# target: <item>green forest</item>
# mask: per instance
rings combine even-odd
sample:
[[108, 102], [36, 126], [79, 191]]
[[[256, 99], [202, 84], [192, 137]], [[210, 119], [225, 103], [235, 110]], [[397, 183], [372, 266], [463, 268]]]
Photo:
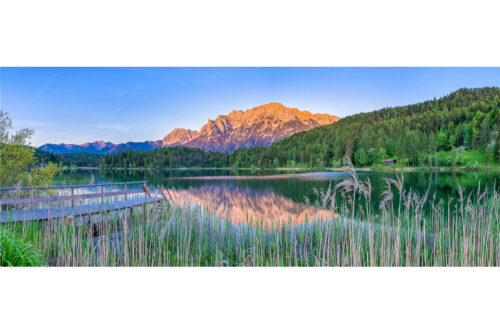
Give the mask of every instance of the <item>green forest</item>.
[[481, 88], [479, 89], [461, 89], [444, 97], [406, 106], [390, 107], [371, 112], [353, 115], [342, 119], [335, 123], [308, 131], [297, 133], [267, 147], [257, 147], [237, 150], [229, 154], [216, 152], [206, 152], [198, 149], [182, 147], [161, 148], [144, 152], [125, 151], [104, 156], [84, 153], [60, 155], [53, 155], [54, 161], [68, 165], [85, 166], [100, 166], [106, 168], [169, 168], [192, 167], [228, 167], [232, 166], [250, 168], [295, 167], [316, 168], [343, 167], [347, 158], [351, 159], [355, 166], [362, 167], [383, 165], [385, 159], [397, 159], [397, 166], [423, 166], [427, 167], [492, 165], [500, 160], [500, 88]]
[[100, 154], [89, 153], [83, 152], [64, 154], [55, 154], [36, 149], [34, 153], [35, 160], [37, 164], [45, 164], [50, 163], [61, 164], [65, 166], [74, 167], [99, 167], [104, 156]]
[[101, 162], [101, 166], [107, 168], [175, 168], [192, 167], [209, 168], [228, 167], [228, 154], [216, 152], [207, 152], [196, 148], [178, 147], [169, 147], [167, 148], [161, 148], [150, 151], [121, 151], [116, 154], [111, 154], [105, 155]]

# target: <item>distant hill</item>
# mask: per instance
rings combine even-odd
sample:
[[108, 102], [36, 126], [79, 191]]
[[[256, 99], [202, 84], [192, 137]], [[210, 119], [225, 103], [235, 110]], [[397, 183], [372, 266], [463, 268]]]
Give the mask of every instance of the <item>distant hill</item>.
[[279, 103], [270, 103], [244, 111], [238, 110], [225, 115], [218, 116], [215, 120], [210, 120], [198, 131], [187, 129], [174, 129], [161, 140], [115, 144], [110, 142], [98, 141], [81, 144], [44, 144], [38, 149], [57, 154], [65, 154], [79, 152], [105, 154], [128, 150], [141, 151], [148, 151], [163, 147], [185, 146], [210, 151], [230, 152], [236, 149], [258, 146], [267, 146], [300, 131], [305, 131], [337, 121], [338, 117], [327, 114], [313, 114], [308, 111], [301, 111], [295, 108], [288, 108]]
[[88, 142], [80, 145], [76, 144], [45, 144], [37, 148], [39, 149], [48, 152], [56, 154], [61, 154], [81, 152], [92, 153], [105, 154], [116, 145], [110, 142], [98, 141]]
[[128, 142], [120, 144], [115, 145], [109, 149], [107, 153], [116, 153], [120, 151], [125, 151], [129, 150], [138, 151], [146, 151], [153, 150], [158, 148], [163, 147], [163, 143], [160, 139], [155, 141], [135, 142]]
[[129, 142], [118, 144], [114, 144], [110, 142], [97, 141], [84, 143], [85, 144], [45, 144], [37, 148], [38, 149], [55, 154], [87, 153], [100, 154], [116, 153], [116, 152], [129, 150], [140, 151], [144, 151], [153, 150], [164, 146], [161, 140], [156, 141], [134, 142]]

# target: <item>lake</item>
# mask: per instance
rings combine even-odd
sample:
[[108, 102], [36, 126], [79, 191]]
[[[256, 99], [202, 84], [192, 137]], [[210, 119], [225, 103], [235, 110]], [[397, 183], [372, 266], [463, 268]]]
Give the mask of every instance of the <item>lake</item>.
[[[69, 170], [55, 180], [59, 184], [88, 184], [93, 178], [95, 182], [119, 182], [147, 180], [154, 186], [161, 185], [167, 187], [177, 205], [200, 205], [209, 208], [218, 216], [236, 223], [258, 222], [268, 225], [279, 221], [291, 223], [295, 225], [314, 220], [332, 217], [331, 209], [318, 208], [313, 205], [318, 202], [321, 190], [326, 191], [329, 185], [333, 186], [347, 178], [350, 174], [343, 172], [306, 172], [296, 173], [284, 172], [264, 173], [247, 171], [209, 170], [182, 171], [178, 170], [155, 171]], [[399, 175], [404, 175], [404, 188], [423, 195], [429, 187], [431, 198], [438, 202], [442, 199], [446, 204], [450, 197], [458, 197], [457, 189], [459, 184], [466, 195], [479, 187], [492, 189], [495, 183], [500, 181], [500, 172], [441, 172], [419, 171], [417, 172], [358, 172], [359, 179], [365, 181], [369, 178], [372, 188], [371, 204], [374, 210], [379, 210], [381, 195], [386, 186], [385, 178], [395, 178]], [[339, 203], [343, 200], [339, 194], [336, 201]]]

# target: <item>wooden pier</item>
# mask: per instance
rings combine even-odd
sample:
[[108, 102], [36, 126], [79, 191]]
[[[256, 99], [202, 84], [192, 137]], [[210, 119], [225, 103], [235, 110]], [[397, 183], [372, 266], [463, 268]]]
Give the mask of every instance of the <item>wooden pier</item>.
[[[13, 198], [0, 198], [0, 223], [31, 221], [44, 221], [72, 216], [74, 217], [91, 215], [135, 207], [164, 200], [169, 201], [164, 192], [164, 189], [158, 188], [159, 191], [151, 190], [147, 185], [148, 181], [140, 181], [138, 182], [131, 182], [62, 186], [28, 187], [12, 187], [0, 188], [0, 193], [3, 191], [22, 191], [29, 194], [29, 197]], [[62, 195], [46, 197], [34, 197], [34, 192], [41, 190], [56, 190], [58, 189], [69, 189], [71, 194], [66, 196]], [[71, 205], [59, 207], [34, 208], [37, 204], [42, 203], [63, 202], [65, 201], [71, 201]], [[78, 194], [74, 195], [74, 189], [87, 188], [92, 188], [97, 186], [101, 190], [93, 193]], [[80, 204], [74, 204], [88, 199], [100, 199], [100, 203]], [[105, 188], [111, 186], [123, 186], [124, 188], [117, 191], [105, 192]], [[103, 198], [122, 196], [124, 200], [105, 202]], [[26, 205], [30, 209], [1, 209], [4, 207], [15, 206], [13, 207]], [[142, 188], [127, 189], [131, 185], [142, 185]], [[139, 197], [129, 198], [130, 195], [144, 194], [144, 197]]]

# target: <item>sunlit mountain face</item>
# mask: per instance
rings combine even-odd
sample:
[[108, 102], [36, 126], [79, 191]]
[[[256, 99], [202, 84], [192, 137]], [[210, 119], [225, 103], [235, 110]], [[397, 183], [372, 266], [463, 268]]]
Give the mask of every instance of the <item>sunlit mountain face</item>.
[[295, 133], [308, 130], [335, 122], [341, 118], [327, 114], [314, 114], [308, 111], [301, 111], [296, 108], [290, 108], [278, 103], [269, 103], [244, 111], [236, 110], [226, 115], [219, 116], [214, 120], [210, 120], [201, 129], [193, 139], [184, 144], [188, 147], [199, 148], [204, 150], [230, 152], [239, 148], [247, 148], [255, 146], [267, 146], [271, 144]]
[[163, 147], [181, 146], [182, 145], [186, 143], [199, 136], [199, 132], [195, 130], [185, 129], [181, 128], [177, 128], [173, 130], [162, 139]]
[[298, 203], [275, 193], [271, 190], [257, 190], [226, 184], [218, 184], [208, 185], [206, 184], [200, 187], [185, 189], [179, 189], [171, 188], [168, 190], [173, 200], [176, 205], [186, 206], [199, 205], [203, 207], [209, 207], [210, 211], [220, 218], [225, 219], [234, 224], [246, 224], [271, 228], [282, 225], [289, 226], [295, 226], [304, 223], [308, 223], [319, 220], [327, 220], [334, 217], [334, 213], [326, 209], [318, 209], [310, 205], [303, 203]]

